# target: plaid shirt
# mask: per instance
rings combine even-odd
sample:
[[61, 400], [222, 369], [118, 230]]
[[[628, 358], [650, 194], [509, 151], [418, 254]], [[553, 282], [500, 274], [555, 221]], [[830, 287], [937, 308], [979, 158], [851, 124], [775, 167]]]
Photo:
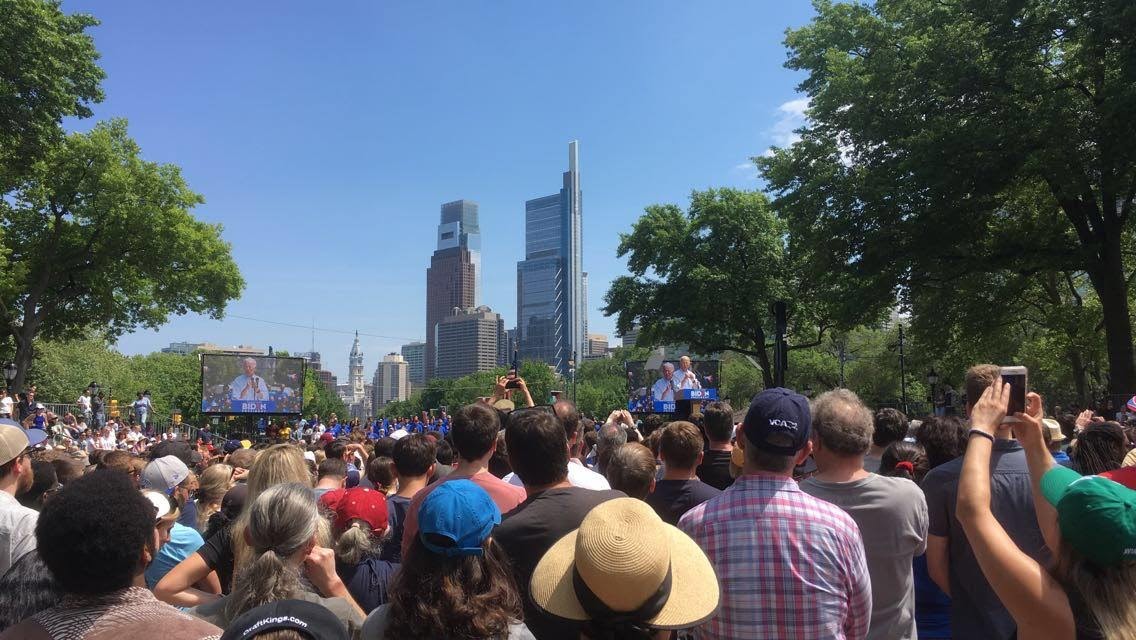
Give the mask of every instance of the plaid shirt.
[[722, 597], [721, 608], [716, 616], [695, 631], [696, 639], [758, 640], [783, 638], [787, 640], [861, 640], [867, 636], [872, 606], [870, 583], [860, 532], [854, 521], [840, 508], [805, 494], [790, 477], [768, 474], [756, 474], [740, 477], [720, 495], [690, 510], [681, 519], [678, 527], [692, 537], [708, 555], [720, 581]]

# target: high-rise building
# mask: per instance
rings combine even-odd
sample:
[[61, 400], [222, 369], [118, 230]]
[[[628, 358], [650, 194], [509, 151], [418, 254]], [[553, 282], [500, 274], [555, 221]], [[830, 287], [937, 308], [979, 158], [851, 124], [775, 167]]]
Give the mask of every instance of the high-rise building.
[[633, 325], [633, 327], [627, 332], [621, 335], [621, 345], [624, 347], [628, 347], [635, 346], [640, 330], [639, 325]]
[[499, 314], [493, 312], [486, 306], [453, 309], [451, 314], [436, 325], [437, 345], [437, 366], [434, 373], [436, 378], [454, 378], [480, 371], [489, 371], [496, 367], [500, 358], [499, 341], [504, 327]]
[[582, 273], [582, 305], [583, 309], [582, 320], [582, 329], [584, 337], [584, 347], [580, 354], [580, 358], [586, 357], [589, 353], [590, 343], [589, 345], [588, 310], [588, 272]]
[[589, 334], [587, 340], [588, 348], [584, 358], [601, 358], [607, 356], [608, 342], [607, 336], [602, 334]]
[[587, 306], [585, 301], [582, 265], [582, 209], [579, 170], [578, 142], [572, 141], [569, 145], [568, 171], [563, 174], [562, 188], [559, 193], [526, 201], [526, 235], [525, 260], [518, 262], [517, 286], [518, 290], [518, 339], [521, 358], [541, 360], [555, 367], [558, 372], [566, 373], [574, 352], [580, 357], [584, 350]]
[[372, 406], [376, 412], [390, 402], [406, 400], [409, 396], [409, 363], [399, 354], [393, 352], [386, 355], [377, 367], [373, 379], [373, 393]]
[[442, 205], [437, 237], [437, 246], [427, 270], [426, 311], [426, 344], [423, 381], [436, 377], [435, 370], [438, 361], [436, 350], [436, 325], [455, 308], [475, 307], [480, 294], [478, 285], [481, 277], [480, 234], [478, 223], [478, 204], [467, 200], [459, 200]]
[[303, 358], [306, 362], [307, 369], [313, 370], [316, 375], [329, 393], [336, 394], [338, 385], [336, 377], [329, 371], [323, 370], [321, 360], [321, 354], [315, 351], [298, 353], [297, 356]]
[[402, 356], [408, 364], [408, 371], [409, 381], [414, 384], [421, 384], [425, 382], [425, 360], [426, 342], [412, 342], [402, 346], [400, 350]]

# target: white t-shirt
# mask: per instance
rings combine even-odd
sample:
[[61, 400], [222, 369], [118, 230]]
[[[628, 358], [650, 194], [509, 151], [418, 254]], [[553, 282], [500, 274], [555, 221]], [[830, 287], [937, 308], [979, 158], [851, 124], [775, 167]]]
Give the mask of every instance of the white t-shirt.
[[14, 497], [6, 492], [0, 491], [0, 576], [4, 573], [18, 560], [25, 554], [36, 549], [35, 527], [39, 516], [37, 512], [20, 504]]
[[78, 398], [77, 403], [84, 412], [91, 410], [91, 401], [90, 396], [82, 395]]
[[[567, 479], [572, 486], [595, 490], [610, 490], [610, 484], [604, 476], [587, 468], [574, 460], [570, 460], [567, 469]], [[511, 484], [517, 486], [523, 486], [521, 479], [514, 473], [509, 473], [502, 479]]]
[[0, 415], [4, 415], [11, 416], [13, 411], [13, 401], [10, 396], [6, 396], [0, 400]]

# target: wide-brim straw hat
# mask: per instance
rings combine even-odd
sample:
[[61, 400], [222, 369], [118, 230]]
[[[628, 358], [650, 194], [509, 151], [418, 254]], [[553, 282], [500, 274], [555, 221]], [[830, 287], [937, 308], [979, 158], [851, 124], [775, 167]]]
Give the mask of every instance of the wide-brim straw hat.
[[574, 582], [574, 575], [607, 607], [617, 612], [634, 612], [656, 594], [670, 573], [670, 591], [658, 613], [638, 622], [660, 629], [681, 629], [698, 625], [712, 617], [718, 609], [720, 598], [719, 584], [710, 561], [698, 545], [682, 531], [662, 521], [652, 508], [642, 501], [630, 498], [619, 498], [602, 503], [591, 510], [577, 529], [564, 536], [545, 553], [532, 574], [530, 593], [535, 603], [550, 614], [570, 620], [585, 621], [592, 618], [581, 603]]

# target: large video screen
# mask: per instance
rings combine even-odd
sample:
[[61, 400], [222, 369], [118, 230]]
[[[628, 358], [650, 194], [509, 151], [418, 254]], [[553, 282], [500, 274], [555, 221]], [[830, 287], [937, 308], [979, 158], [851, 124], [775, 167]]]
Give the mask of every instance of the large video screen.
[[637, 413], [674, 413], [677, 401], [688, 400], [698, 402], [718, 400], [720, 361], [716, 360], [694, 361], [678, 359], [663, 361], [658, 368], [648, 368], [646, 361], [629, 361], [624, 364], [629, 389], [628, 410]]
[[301, 414], [303, 404], [304, 359], [300, 358], [288, 358], [265, 356], [245, 356], [214, 354], [203, 354], [202, 359], [202, 412], [216, 414]]

